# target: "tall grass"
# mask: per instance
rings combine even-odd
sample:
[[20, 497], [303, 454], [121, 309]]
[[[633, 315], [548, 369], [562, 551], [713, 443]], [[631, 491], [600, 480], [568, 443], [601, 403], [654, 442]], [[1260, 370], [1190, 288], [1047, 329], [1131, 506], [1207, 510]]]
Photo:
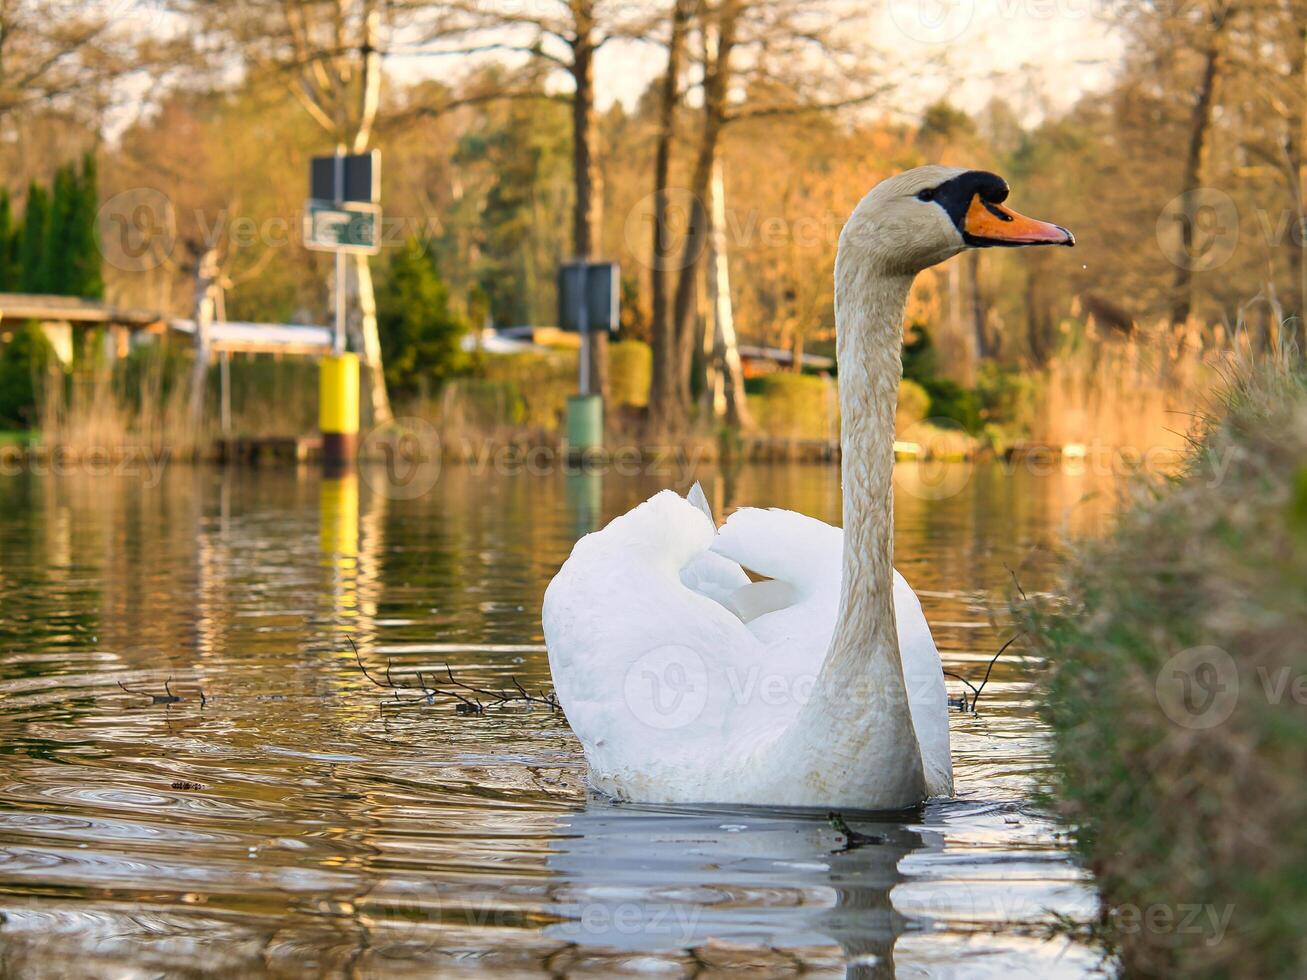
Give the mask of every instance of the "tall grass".
[[[67, 454], [113, 454], [144, 449], [178, 460], [203, 456], [221, 433], [221, 365], [211, 365], [205, 383], [205, 410], [199, 423], [190, 416], [191, 359], [189, 349], [162, 344], [133, 351], [127, 359], [87, 363], [68, 373], [54, 366], [39, 387], [38, 414], [41, 447]], [[317, 364], [309, 359], [235, 355], [229, 365], [231, 417], [229, 435], [235, 437], [304, 436], [316, 430]]]
[[189, 384], [172, 382], [162, 361], [141, 374], [139, 389], [128, 397], [110, 369], [101, 367], [64, 376], [58, 371], [41, 386], [38, 408], [42, 447], [68, 454], [116, 454], [143, 448], [155, 453], [167, 452], [171, 458], [189, 458], [207, 442], [207, 430], [193, 425], [188, 412]]
[[1232, 358], [1247, 355], [1246, 343], [1229, 344], [1220, 336], [1203, 341], [1204, 332], [1196, 323], [1174, 333], [1168, 324], [1141, 325], [1128, 337], [1100, 335], [1093, 324], [1069, 323], [1062, 347], [1037, 378], [1027, 424], [1031, 440], [1040, 445], [1062, 446], [1076, 444], [1143, 451], [1154, 449], [1181, 451], [1186, 448], [1193, 412], [1205, 403], [1219, 380], [1220, 367]]

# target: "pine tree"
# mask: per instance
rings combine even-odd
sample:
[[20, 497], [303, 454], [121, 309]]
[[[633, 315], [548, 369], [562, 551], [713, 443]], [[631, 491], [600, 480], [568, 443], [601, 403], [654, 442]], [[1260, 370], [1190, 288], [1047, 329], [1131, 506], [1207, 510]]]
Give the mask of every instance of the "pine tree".
[[58, 295], [73, 295], [74, 234], [73, 229], [76, 218], [78, 192], [75, 173], [71, 166], [63, 166], [56, 172], [43, 253], [43, 286], [40, 291]]
[[96, 227], [99, 202], [97, 164], [94, 151], [87, 151], [75, 183], [76, 193], [70, 242], [69, 277], [70, 294], [88, 298], [103, 298], [104, 288], [102, 269], [102, 256], [99, 246]]
[[10, 197], [7, 188], [0, 188], [0, 292], [12, 292], [19, 288], [16, 246], [17, 242]]
[[378, 295], [378, 316], [387, 382], [392, 391], [414, 395], [426, 384], [436, 384], [460, 369], [466, 360], [459, 344], [468, 324], [450, 308], [448, 291], [427, 248], [419, 241], [411, 239], [391, 260], [383, 285]]
[[46, 281], [45, 249], [47, 244], [49, 226], [49, 199], [46, 191], [34, 181], [29, 185], [25, 207], [21, 245], [21, 287], [24, 292], [35, 293], [44, 292]]

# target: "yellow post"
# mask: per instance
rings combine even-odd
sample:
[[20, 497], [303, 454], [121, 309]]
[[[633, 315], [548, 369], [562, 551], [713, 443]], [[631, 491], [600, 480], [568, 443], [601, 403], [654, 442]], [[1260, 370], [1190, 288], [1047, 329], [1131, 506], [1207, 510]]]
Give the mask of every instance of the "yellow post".
[[320, 366], [319, 421], [322, 438], [322, 453], [323, 463], [328, 472], [338, 472], [353, 462], [356, 454], [359, 425], [359, 368], [357, 356], [349, 352], [322, 358]]

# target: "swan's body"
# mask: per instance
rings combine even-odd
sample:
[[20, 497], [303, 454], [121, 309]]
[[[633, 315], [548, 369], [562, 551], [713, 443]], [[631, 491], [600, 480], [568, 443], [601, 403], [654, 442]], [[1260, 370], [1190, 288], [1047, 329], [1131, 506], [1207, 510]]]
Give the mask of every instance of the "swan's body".
[[[574, 731], [602, 733], [585, 744], [592, 786], [615, 797], [664, 802], [749, 802], [762, 798], [769, 775], [760, 763], [811, 692], [834, 633], [839, 605], [843, 533], [839, 529], [792, 511], [745, 509], [735, 512], [719, 532], [702, 510], [668, 489], [581, 541], [549, 588], [544, 619], [556, 689]], [[946, 696], [940, 660], [915, 594], [896, 572], [894, 590], [897, 629], [914, 724], [930, 795], [948, 795], [952, 789]], [[595, 605], [588, 614], [571, 608], [566, 597], [584, 596]], [[741, 565], [770, 577], [752, 584]]]
[[[894, 808], [952, 792], [947, 703], [940, 659], [915, 595], [892, 567], [892, 448], [903, 309], [914, 274], [970, 245], [1070, 243], [1070, 234], [998, 208], [1007, 186], [990, 174], [926, 166], [885, 181], [863, 199], [843, 231], [836, 266], [836, 314], [841, 406], [844, 532], [793, 511], [740, 509], [717, 531], [700, 492], [688, 500], [666, 490], [579, 542], [544, 596], [543, 623], [555, 688], [588, 759], [592, 787], [618, 798], [646, 801]], [[752, 584], [743, 568], [768, 578]]]

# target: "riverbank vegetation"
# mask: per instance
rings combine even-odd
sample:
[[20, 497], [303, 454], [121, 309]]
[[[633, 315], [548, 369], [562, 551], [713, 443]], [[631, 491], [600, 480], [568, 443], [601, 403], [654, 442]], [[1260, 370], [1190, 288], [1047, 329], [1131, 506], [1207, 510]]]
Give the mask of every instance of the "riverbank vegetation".
[[[1067, 321], [1065, 347], [1038, 372], [1022, 372], [993, 364], [983, 365], [974, 386], [964, 387], [938, 372], [916, 343], [907, 345], [895, 424], [902, 454], [949, 459], [1024, 452], [1110, 452], [1150, 466], [1178, 458], [1189, 415], [1219, 378], [1220, 355], [1194, 342], [1169, 359], [1158, 355], [1152, 337], [1169, 332], [1166, 324], [1140, 328], [1137, 337], [1106, 344], [1093, 337], [1094, 325]], [[236, 354], [227, 365], [229, 393], [224, 431], [220, 364], [210, 367], [204, 423], [198, 430], [186, 411], [192, 350], [174, 338], [138, 347], [122, 360], [104, 357], [105, 337], [89, 334], [70, 367], [62, 366], [38, 329], [28, 326], [0, 351], [0, 428], [29, 429], [44, 448], [78, 452], [144, 445], [168, 448], [174, 460], [211, 455], [218, 438], [293, 438], [315, 431], [317, 367], [308, 360]], [[448, 308], [388, 307], [389, 286], [381, 289], [381, 322], [397, 324], [396, 335], [416, 335], [428, 321], [436, 326], [437, 339], [420, 339], [389, 365], [396, 416], [430, 423], [429, 433], [439, 433], [437, 450], [455, 460], [501, 444], [560, 446], [566, 400], [576, 389], [578, 349], [570, 344], [511, 354], [491, 354], [450, 344]], [[774, 371], [746, 380], [751, 425], [747, 445], [764, 458], [830, 459], [839, 431], [838, 378], [823, 372]], [[612, 445], [656, 447], [646, 428], [652, 355], [648, 344], [632, 338], [611, 344], [607, 427]], [[707, 447], [704, 452], [743, 451], [703, 401], [697, 403], [695, 424], [681, 435]], [[434, 383], [419, 368], [436, 362], [457, 365]], [[1237, 337], [1231, 346], [1247, 353], [1246, 339]]]
[[1307, 972], [1302, 923], [1307, 917], [1307, 795], [1301, 786], [1307, 763], [1307, 376], [1300, 371], [1261, 369], [1235, 381], [1219, 418], [1210, 421], [1179, 476], [1164, 482], [1139, 485], [1110, 537], [1079, 548], [1070, 562], [1065, 599], [1023, 601], [1017, 611], [1032, 645], [1048, 661], [1046, 717], [1054, 731], [1055, 795], [1097, 877], [1106, 904], [1102, 926], [1129, 976], [1296, 978]]

